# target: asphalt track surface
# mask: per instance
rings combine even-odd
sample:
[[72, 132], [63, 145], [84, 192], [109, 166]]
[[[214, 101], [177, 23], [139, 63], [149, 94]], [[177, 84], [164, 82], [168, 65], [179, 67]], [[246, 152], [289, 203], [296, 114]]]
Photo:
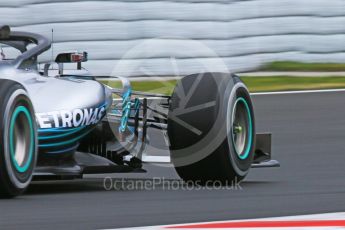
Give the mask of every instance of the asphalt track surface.
[[[150, 190], [134, 189], [105, 191], [103, 185], [104, 175], [84, 180], [34, 183], [25, 195], [12, 200], [0, 200], [0, 229], [91, 229], [128, 227], [222, 220], [280, 216], [345, 211], [345, 92], [328, 92], [324, 93], [291, 94], [283, 95], [262, 95], [253, 97], [258, 131], [270, 131], [274, 134], [273, 145], [274, 158], [280, 161], [282, 168], [260, 169], [252, 169], [245, 181], [241, 184], [242, 190], [217, 189], [205, 190], [168, 190], [160, 186]], [[146, 166], [150, 173], [141, 175], [130, 174], [122, 175], [132, 181], [138, 180], [132, 178], [144, 178], [163, 177], [167, 179], [179, 179], [172, 168], [153, 166]]]

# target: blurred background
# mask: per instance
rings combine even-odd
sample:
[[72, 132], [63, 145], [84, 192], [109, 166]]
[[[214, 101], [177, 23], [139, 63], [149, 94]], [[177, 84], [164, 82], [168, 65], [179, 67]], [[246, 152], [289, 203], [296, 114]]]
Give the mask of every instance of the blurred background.
[[[41, 33], [51, 38], [54, 29], [54, 56], [59, 52], [72, 50], [89, 51], [89, 62], [84, 66], [98, 76], [111, 76], [119, 60], [125, 61], [126, 68], [121, 69], [120, 74], [129, 76], [140, 75], [157, 75], [161, 76], [182, 75], [201, 71], [203, 62], [209, 63], [216, 69], [223, 64], [233, 72], [244, 72], [256, 70], [264, 64], [279, 61], [293, 61], [307, 63], [343, 63], [345, 59], [345, 1], [341, 0], [195, 0], [108, 0], [92, 1], [74, 0], [70, 1], [62, 0], [0, 0], [0, 24], [9, 24], [13, 29]], [[39, 61], [47, 61], [51, 59], [51, 53], [47, 52]], [[213, 62], [220, 58], [222, 63]]]

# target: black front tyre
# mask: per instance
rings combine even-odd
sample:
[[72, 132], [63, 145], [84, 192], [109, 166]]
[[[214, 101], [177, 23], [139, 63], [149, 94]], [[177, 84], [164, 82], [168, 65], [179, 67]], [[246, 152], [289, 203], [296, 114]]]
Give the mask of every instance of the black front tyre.
[[248, 90], [237, 76], [223, 73], [206, 73], [190, 75], [183, 78], [176, 86], [172, 96], [168, 119], [168, 133], [170, 144], [171, 159], [178, 174], [183, 180], [206, 185], [212, 185], [212, 183], [219, 182], [223, 184], [237, 182], [241, 181], [247, 174], [253, 161], [255, 141], [255, 125], [253, 108], [250, 96]]
[[0, 139], [0, 198], [9, 198], [19, 195], [25, 191], [32, 179], [33, 172], [37, 161], [37, 132], [34, 109], [26, 91], [21, 84], [10, 80], [0, 80], [0, 130], [1, 134]]

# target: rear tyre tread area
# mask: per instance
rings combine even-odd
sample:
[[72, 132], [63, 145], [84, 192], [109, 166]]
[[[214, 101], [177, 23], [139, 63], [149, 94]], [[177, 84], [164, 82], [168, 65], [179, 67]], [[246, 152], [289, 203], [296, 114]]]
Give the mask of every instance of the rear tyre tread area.
[[[177, 85], [173, 93], [171, 105], [169, 109], [168, 130], [168, 134], [170, 142], [171, 159], [178, 174], [184, 181], [196, 183], [202, 185], [209, 185], [209, 183], [219, 182], [225, 185], [241, 181], [247, 174], [253, 160], [255, 141], [255, 124], [252, 104], [248, 90], [237, 76], [223, 73], [206, 73], [201, 75], [199, 74], [189, 75], [181, 80]], [[244, 130], [249, 131], [245, 140], [246, 154], [244, 158], [238, 153], [237, 153], [233, 142], [231, 117], [234, 112], [235, 103], [240, 97], [247, 105], [248, 119], [244, 120], [248, 126], [244, 127]], [[180, 114], [177, 118], [199, 130], [202, 134], [196, 134], [192, 132], [180, 121], [176, 120], [176, 114]], [[212, 105], [213, 101], [214, 106], [204, 106], [204, 109], [190, 112], [189, 108], [195, 108], [199, 105]], [[181, 95], [187, 95], [193, 90], [190, 97], [181, 98]], [[251, 128], [249, 126], [248, 118], [251, 122]]]

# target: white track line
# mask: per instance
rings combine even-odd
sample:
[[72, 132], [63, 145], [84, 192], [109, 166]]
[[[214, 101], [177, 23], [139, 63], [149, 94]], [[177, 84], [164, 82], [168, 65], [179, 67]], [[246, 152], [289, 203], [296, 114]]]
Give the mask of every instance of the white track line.
[[254, 72], [240, 73], [236, 73], [241, 77], [278, 77], [282, 76], [287, 77], [326, 77], [330, 76], [333, 77], [343, 77], [345, 76], [345, 72], [344, 71], [324, 72], [313, 72], [295, 71], [264, 71], [260, 72]]
[[[316, 93], [322, 93], [339, 92], [345, 92], [345, 89], [326, 89], [324, 90], [309, 90], [291, 91], [282, 91], [268, 92], [264, 92], [250, 93], [251, 96], [271, 95], [282, 95], [295, 94], [299, 94]], [[161, 99], [160, 97], [147, 97], [148, 100]], [[119, 99], [114, 99], [114, 101], [121, 101], [120, 97]], [[142, 98], [140, 97], [140, 99], [144, 99]]]
[[345, 92], [345, 89], [326, 89], [322, 90], [311, 90], [289, 91], [285, 91], [267, 92], [262, 92], [252, 93], [250, 94], [254, 96], [265, 95], [276, 95], [293, 94], [297, 94], [314, 93], [321, 93], [338, 92]]

